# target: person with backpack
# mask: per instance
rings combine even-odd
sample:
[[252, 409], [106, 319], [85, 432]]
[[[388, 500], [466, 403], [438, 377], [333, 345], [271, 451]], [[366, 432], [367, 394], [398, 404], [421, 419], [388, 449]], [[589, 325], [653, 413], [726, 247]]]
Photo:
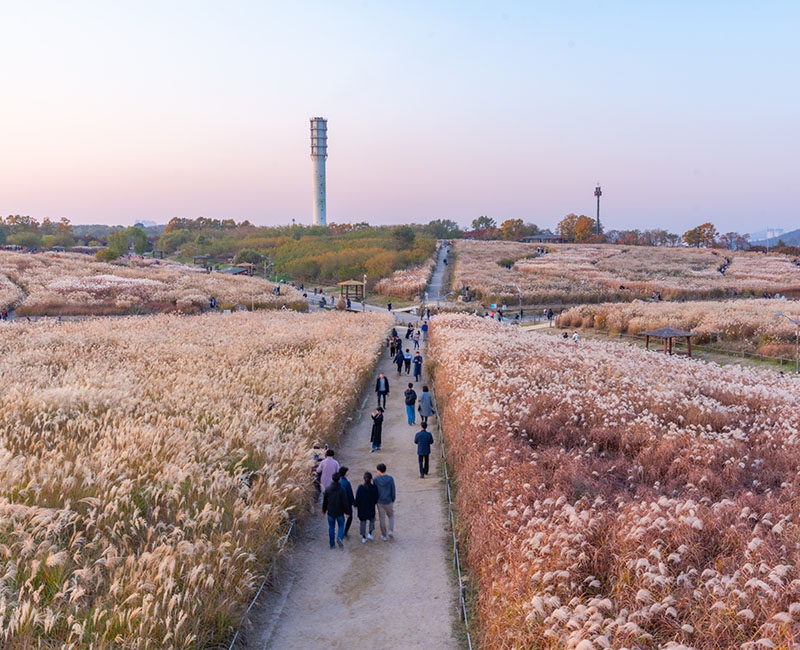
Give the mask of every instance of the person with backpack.
[[420, 352], [418, 350], [412, 360], [413, 365], [413, 369], [414, 379], [417, 383], [420, 379], [422, 368], [423, 363], [423, 359]]
[[414, 442], [417, 446], [417, 450], [420, 478], [424, 478], [429, 472], [429, 458], [431, 451], [431, 445], [435, 443], [432, 434], [427, 431], [427, 423], [421, 423], [421, 430], [416, 433], [414, 438]]
[[418, 407], [421, 417], [421, 424], [427, 424], [428, 418], [436, 413], [433, 408], [433, 403], [432, 396], [427, 385], [422, 387], [422, 393], [419, 397], [418, 403]]
[[[375, 526], [376, 505], [378, 498], [378, 488], [372, 483], [372, 474], [366, 471], [363, 476], [364, 482], [358, 486], [355, 496], [355, 504], [360, 524], [360, 531], [363, 544], [369, 540], [373, 540], [373, 534]], [[369, 528], [366, 527], [369, 522]]]
[[347, 537], [352, 523], [353, 517], [354, 494], [349, 480], [346, 478], [349, 468], [345, 466], [341, 466], [339, 470], [340, 479], [340, 483], [345, 493], [345, 518], [344, 537]]
[[371, 453], [380, 450], [382, 440], [382, 426], [384, 418], [384, 410], [382, 407], [378, 407], [371, 415], [373, 422], [370, 441], [372, 445]]
[[413, 388], [413, 384], [409, 383], [407, 388], [404, 393], [407, 416], [409, 426], [413, 426], [415, 423], [415, 406], [417, 399], [417, 394]]
[[[329, 540], [330, 548], [333, 549], [338, 544], [339, 548], [343, 548], [345, 518], [346, 498], [345, 492], [340, 483], [340, 476], [338, 472], [335, 472], [332, 477], [332, 481], [325, 491], [323, 498], [322, 510], [323, 514], [327, 514], [329, 533]], [[338, 524], [338, 536], [336, 533], [336, 527]]]

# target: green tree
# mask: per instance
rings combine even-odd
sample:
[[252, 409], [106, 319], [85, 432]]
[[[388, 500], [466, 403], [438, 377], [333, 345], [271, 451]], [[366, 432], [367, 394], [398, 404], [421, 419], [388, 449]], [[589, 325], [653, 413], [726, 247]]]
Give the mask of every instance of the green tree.
[[492, 229], [497, 227], [495, 220], [487, 216], [483, 215], [484, 216], [480, 216], [472, 221], [472, 229], [477, 230]]
[[410, 249], [413, 247], [415, 236], [414, 230], [409, 226], [397, 226], [392, 231], [392, 236], [398, 250], [405, 250]]
[[15, 245], [33, 249], [41, 247], [42, 243], [41, 237], [37, 232], [22, 231], [14, 234], [9, 237], [9, 242]]
[[431, 235], [437, 239], [446, 239], [457, 238], [461, 236], [462, 231], [456, 222], [448, 219], [437, 219], [431, 221], [422, 228], [423, 232]]
[[5, 245], [7, 241], [7, 236], [6, 232], [4, 228], [0, 227], [0, 246]]
[[233, 260], [234, 264], [250, 263], [251, 264], [258, 264], [262, 262], [263, 256], [257, 251], [253, 249], [241, 249], [236, 255]]
[[562, 239], [569, 242], [575, 241], [575, 230], [579, 216], [571, 212], [563, 218], [559, 223], [557, 227], [557, 232]]

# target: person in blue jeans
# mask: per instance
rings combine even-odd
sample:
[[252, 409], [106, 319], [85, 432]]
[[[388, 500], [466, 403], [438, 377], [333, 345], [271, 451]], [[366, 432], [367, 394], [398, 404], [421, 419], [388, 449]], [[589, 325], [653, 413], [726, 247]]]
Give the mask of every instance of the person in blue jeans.
[[413, 388], [413, 384], [409, 383], [407, 388], [404, 393], [407, 416], [409, 426], [413, 426], [415, 423], [415, 406], [417, 399], [417, 395]]
[[[329, 533], [329, 540], [330, 548], [333, 549], [337, 544], [342, 549], [345, 529], [345, 517], [347, 498], [345, 491], [340, 483], [340, 476], [338, 472], [335, 472], [332, 477], [332, 482], [325, 491], [323, 498], [322, 510], [323, 514], [327, 514]], [[338, 523], [338, 537], [336, 534], [336, 527]]]

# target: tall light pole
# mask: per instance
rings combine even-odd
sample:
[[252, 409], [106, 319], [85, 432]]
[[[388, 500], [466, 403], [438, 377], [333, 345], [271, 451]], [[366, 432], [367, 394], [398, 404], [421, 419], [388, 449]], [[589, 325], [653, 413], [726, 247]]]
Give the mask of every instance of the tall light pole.
[[800, 320], [793, 319], [785, 314], [779, 312], [775, 312], [775, 315], [781, 316], [785, 318], [794, 324], [796, 328], [796, 372], [800, 373]]
[[594, 191], [594, 195], [597, 199], [596, 234], [598, 237], [600, 234], [600, 198], [602, 195], [600, 184], [598, 183]]

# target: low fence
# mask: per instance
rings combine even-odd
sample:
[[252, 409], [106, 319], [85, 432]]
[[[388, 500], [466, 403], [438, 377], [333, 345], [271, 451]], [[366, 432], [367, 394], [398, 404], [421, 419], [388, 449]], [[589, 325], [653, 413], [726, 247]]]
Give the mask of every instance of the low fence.
[[296, 519], [292, 517], [288, 530], [282, 539], [278, 550], [273, 558], [268, 571], [264, 577], [260, 586], [241, 618], [235, 634], [229, 646], [228, 650], [233, 650], [243, 628], [247, 617], [256, 603], [263, 590], [273, 575], [277, 560], [281, 556], [296, 525]]
[[464, 625], [468, 650], [473, 650], [470, 631], [469, 618], [466, 596], [466, 585], [464, 581], [460, 560], [459, 543], [457, 538], [452, 496], [450, 476], [447, 463], [445, 443], [441, 423], [441, 413], [434, 397], [433, 401], [437, 424], [446, 489], [448, 508], [448, 516], [451, 530], [453, 562], [457, 577], [459, 592], [459, 615]]
[[[797, 364], [797, 359], [793, 358], [779, 357], [752, 352], [731, 350], [729, 349], [716, 347], [711, 345], [692, 343], [692, 351], [698, 351], [719, 354], [736, 358], [748, 358], [761, 361], [765, 361], [774, 363], [782, 367], [786, 363], [791, 371]], [[606, 330], [590, 328], [586, 331], [609, 338], [626, 339], [633, 341], [645, 342], [645, 336], [622, 333], [613, 333]], [[679, 349], [683, 351], [687, 349], [686, 344], [681, 340], [676, 339], [673, 344], [673, 350]], [[650, 349], [657, 351], [660, 349], [659, 344]]]

